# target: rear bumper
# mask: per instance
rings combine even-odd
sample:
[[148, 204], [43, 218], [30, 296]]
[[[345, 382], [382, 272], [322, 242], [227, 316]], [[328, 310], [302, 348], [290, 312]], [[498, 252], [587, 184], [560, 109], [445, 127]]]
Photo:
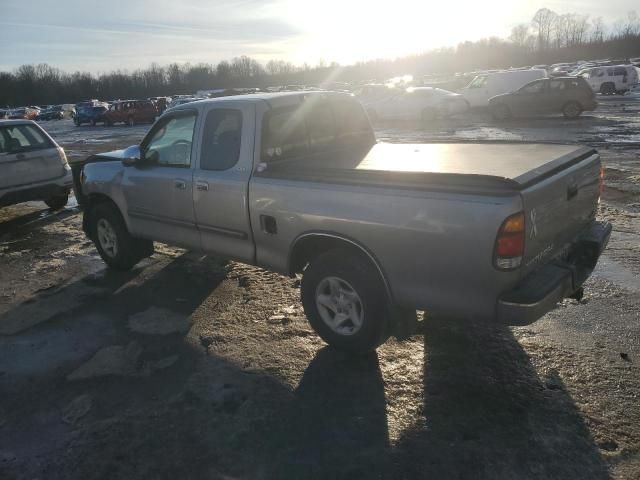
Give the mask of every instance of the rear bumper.
[[525, 278], [515, 289], [502, 295], [498, 300], [497, 309], [497, 318], [500, 323], [508, 325], [527, 325], [534, 322], [546, 313], [554, 308], [558, 302], [576, 292], [591, 274], [602, 252], [608, 243], [612, 229], [610, 223], [594, 222], [590, 229], [580, 236], [572, 246], [565, 260], [559, 260], [544, 266]]
[[73, 183], [71, 170], [67, 170], [65, 174], [59, 178], [35, 184], [32, 184], [17, 188], [11, 188], [0, 190], [0, 206], [6, 206], [29, 201], [45, 200], [57, 195], [70, 191]]

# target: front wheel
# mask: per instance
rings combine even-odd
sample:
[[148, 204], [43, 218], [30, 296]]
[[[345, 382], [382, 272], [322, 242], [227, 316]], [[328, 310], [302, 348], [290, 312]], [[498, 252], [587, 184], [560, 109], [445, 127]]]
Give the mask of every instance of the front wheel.
[[345, 249], [337, 249], [326, 252], [314, 259], [304, 272], [301, 284], [302, 303], [307, 317], [312, 327], [321, 338], [331, 346], [350, 353], [361, 354], [374, 350], [388, 338], [390, 333], [389, 320], [388, 297], [378, 271], [372, 263], [364, 255]]
[[91, 236], [101, 257], [109, 267], [123, 271], [128, 271], [143, 258], [153, 253], [153, 242], [137, 239], [131, 236], [121, 215], [115, 206], [108, 203], [103, 203], [95, 206], [91, 212]]
[[565, 118], [572, 119], [577, 118], [582, 112], [582, 108], [579, 103], [575, 102], [576, 101], [572, 101], [567, 103], [563, 107], [562, 112]]

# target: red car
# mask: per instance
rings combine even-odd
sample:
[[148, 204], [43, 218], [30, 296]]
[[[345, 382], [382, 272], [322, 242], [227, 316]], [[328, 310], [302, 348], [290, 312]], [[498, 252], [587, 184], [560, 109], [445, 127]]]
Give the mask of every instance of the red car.
[[108, 111], [103, 114], [103, 118], [105, 126], [110, 126], [115, 123], [122, 122], [130, 126], [140, 123], [153, 123], [158, 115], [158, 110], [152, 101], [148, 100], [129, 100], [116, 102], [111, 104]]

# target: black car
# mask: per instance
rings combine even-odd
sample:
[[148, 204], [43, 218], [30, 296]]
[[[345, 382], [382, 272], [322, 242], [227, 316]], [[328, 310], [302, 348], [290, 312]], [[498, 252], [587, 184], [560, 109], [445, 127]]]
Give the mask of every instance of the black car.
[[37, 120], [43, 121], [52, 120], [59, 120], [63, 119], [64, 115], [64, 111], [61, 105], [51, 106], [43, 110], [41, 110], [37, 116]]
[[567, 118], [576, 118], [584, 111], [595, 110], [597, 104], [594, 92], [584, 78], [578, 77], [555, 77], [536, 80], [525, 85], [516, 91], [492, 97], [489, 101], [489, 109], [495, 120], [505, 120], [513, 116], [529, 116], [543, 114], [561, 113]]

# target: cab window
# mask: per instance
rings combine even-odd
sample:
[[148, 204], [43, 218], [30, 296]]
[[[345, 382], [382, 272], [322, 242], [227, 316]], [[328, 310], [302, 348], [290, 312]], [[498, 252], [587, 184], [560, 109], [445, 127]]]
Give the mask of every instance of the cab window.
[[196, 114], [191, 112], [186, 114], [173, 116], [165, 119], [160, 123], [149, 133], [149, 137], [144, 140], [142, 146], [144, 153], [145, 159], [151, 163], [164, 166], [187, 167], [191, 166], [191, 154]]
[[239, 158], [241, 144], [242, 116], [241, 112], [237, 110], [227, 109], [213, 109], [208, 114], [206, 119], [202, 141], [202, 147], [200, 164], [200, 168], [206, 170], [226, 170], [235, 166]]

